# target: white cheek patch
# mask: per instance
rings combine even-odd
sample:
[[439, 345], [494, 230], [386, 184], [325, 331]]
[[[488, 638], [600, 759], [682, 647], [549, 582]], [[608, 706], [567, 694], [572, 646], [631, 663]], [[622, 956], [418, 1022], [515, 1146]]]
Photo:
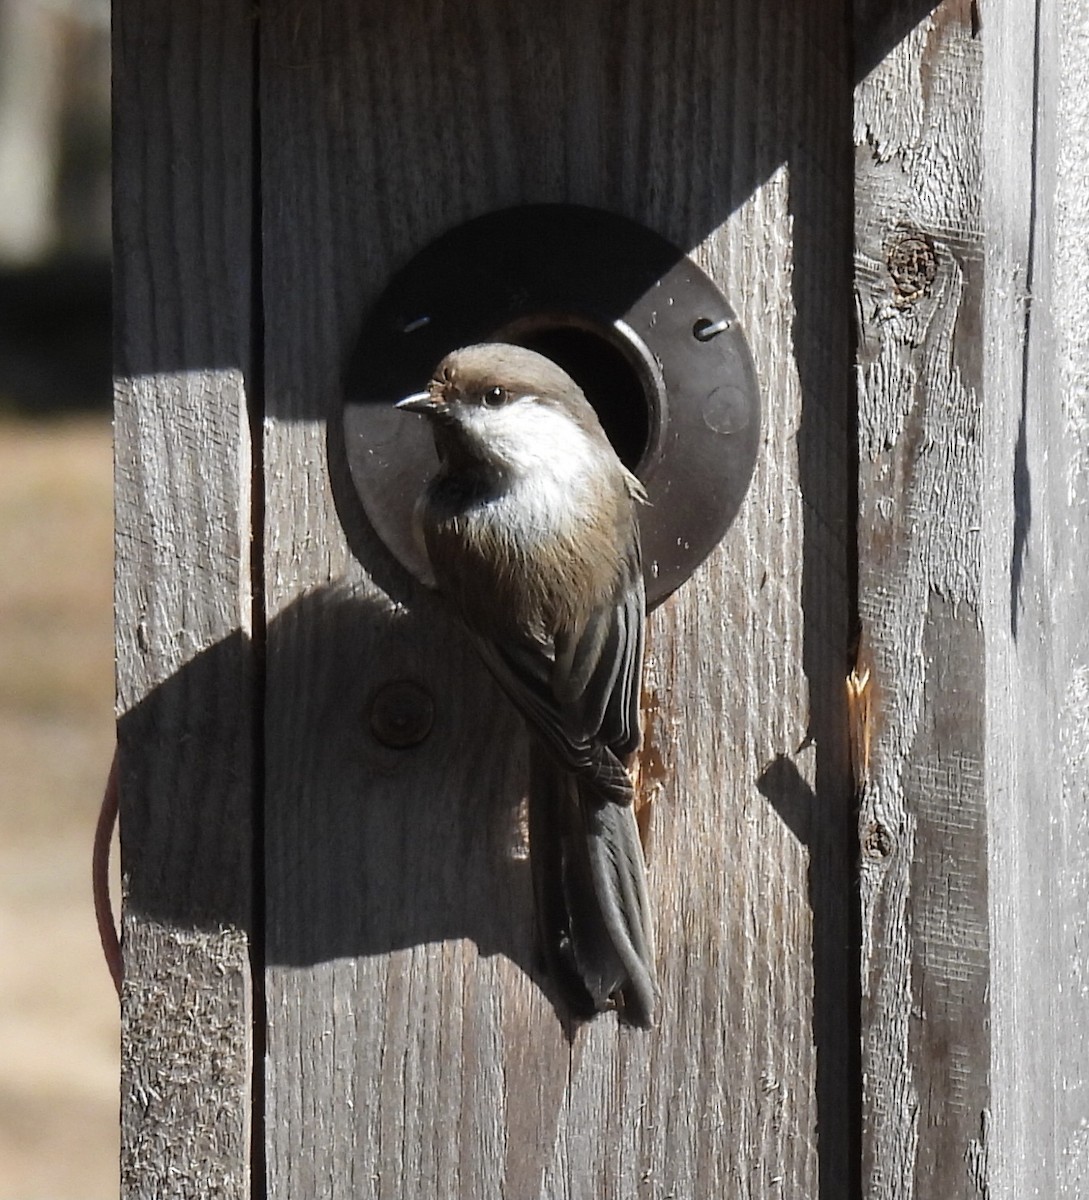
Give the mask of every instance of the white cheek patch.
[[524, 536], [537, 541], [567, 531], [584, 519], [590, 498], [590, 487], [601, 467], [597, 450], [584, 431], [562, 412], [526, 397], [495, 409], [477, 408], [464, 412], [464, 427], [475, 434], [485, 455], [513, 475], [515, 481], [508, 492], [492, 501], [489, 507]]
[[593, 474], [597, 464], [596, 449], [582, 429], [562, 412], [537, 402], [531, 398], [522, 398], [495, 409], [476, 407], [466, 410], [462, 417], [464, 428], [475, 436], [483, 456], [518, 474], [549, 476], [558, 483], [567, 482], [574, 484]]

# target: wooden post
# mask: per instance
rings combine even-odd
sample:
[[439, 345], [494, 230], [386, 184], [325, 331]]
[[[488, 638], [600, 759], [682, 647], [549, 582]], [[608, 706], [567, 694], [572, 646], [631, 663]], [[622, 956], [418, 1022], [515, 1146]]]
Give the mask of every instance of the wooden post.
[[[1079, 1195], [1089, 1175], [1085, 978], [1089, 651], [1076, 584], [1086, 572], [1086, 337], [1077, 304], [1089, 124], [1069, 62], [1089, 40], [1088, 0], [941, 4], [574, 3], [316, 0], [309, 4], [116, 0], [118, 657], [124, 878], [123, 1189], [125, 1197], [587, 1197]], [[396, 268], [451, 225], [500, 207], [541, 200], [596, 205], [637, 219], [690, 252], [738, 308], [757, 363], [766, 412], [757, 473], [739, 518], [711, 559], [650, 618], [642, 777], [653, 795], [648, 852], [664, 989], [660, 1027], [647, 1035], [603, 1017], [572, 1032], [560, 1019], [536, 949], [521, 811], [526, 782], [525, 734], [439, 599], [408, 578], [366, 524], [339, 442], [340, 377], [365, 313]], [[404, 683], [429, 734], [413, 748], [385, 744], [381, 706]], [[846, 678], [869, 682], [850, 711]]]
[[209, 0], [200, 4], [123, 3], [114, 19], [116, 375], [116, 609], [125, 981], [122, 1008], [122, 1193], [131, 1197], [249, 1196], [250, 1112], [254, 1045], [250, 955], [259, 711], [252, 640], [251, 489], [247, 385], [251, 382], [252, 26], [249, 4]]
[[974, 1195], [979, 1179], [989, 1089], [987, 851], [984, 768], [986, 673], [982, 611], [983, 362], [981, 344], [984, 250], [981, 210], [981, 51], [968, 4], [945, 3], [924, 19], [859, 82], [856, 91], [856, 262], [859, 321], [859, 607], [862, 629], [858, 677], [869, 682], [872, 750], [860, 770], [864, 1123], [863, 1176], [873, 1197]]
[[[811, 1194], [818, 1186], [816, 1049], [828, 1054], [828, 1173], [847, 1173], [846, 1095], [834, 1093], [835, 1037], [849, 1044], [850, 966], [844, 962], [850, 882], [843, 678], [849, 635], [848, 326], [822, 296], [848, 286], [845, 174], [824, 173], [829, 155], [847, 165], [845, 130], [824, 115], [849, 112], [841, 25], [798, 4], [788, 16], [748, 5], [699, 12], [687, 3], [438, 6], [426, 0], [390, 7], [337, 0], [314, 7], [272, 2], [262, 8], [261, 93], [266, 413], [267, 792], [268, 1183], [274, 1196], [578, 1196]], [[661, 1026], [649, 1037], [599, 1019], [568, 1040], [539, 965], [518, 812], [525, 784], [524, 735], [442, 604], [402, 574], [368, 532], [345, 478], [336, 439], [340, 372], [366, 309], [406, 257], [454, 223], [493, 209], [527, 201], [570, 201], [613, 209], [643, 222], [689, 250], [740, 307], [767, 397], [764, 447], [748, 503], [720, 550], [651, 620], [647, 758], [660, 785], [651, 820], [650, 857], [664, 990]], [[434, 703], [434, 731], [417, 751], [385, 749], [368, 728], [368, 706], [380, 688], [405, 680], [425, 685]], [[814, 922], [824, 943], [821, 988], [842, 989], [842, 1004], [819, 995], [827, 1046], [814, 1046]]]
[[1085, 601], [1089, 567], [1089, 322], [1081, 292], [1089, 257], [1089, 105], [1073, 65], [1089, 48], [1089, 6], [1082, 0], [1043, 0], [1035, 12], [1025, 4], [984, 27], [991, 53], [984, 60], [986, 178], [982, 204], [987, 237], [984, 359], [987, 371], [984, 498], [985, 627], [987, 639], [988, 816], [991, 938], [991, 1085], [989, 1160], [992, 1195], [1077, 1197], [1089, 1194], [1089, 626]]
[[[859, 766], [862, 924], [864, 1194], [874, 1197], [1082, 1195], [1089, 1184], [1089, 1043], [1084, 1032], [1089, 991], [1086, 953], [1089, 645], [1079, 592], [1089, 574], [1085, 540], [1087, 487], [1086, 326], [1075, 280], [1085, 262], [1087, 111], [1068, 70], [1089, 37], [1089, 8], [1083, 3], [983, 5], [949, 0], [923, 15], [906, 4], [859, 6], [855, 57], [866, 69], [856, 88], [856, 284], [859, 320], [859, 608], [863, 635], [857, 677], [867, 680], [868, 752]], [[890, 51], [880, 39], [898, 21], [907, 32]]]

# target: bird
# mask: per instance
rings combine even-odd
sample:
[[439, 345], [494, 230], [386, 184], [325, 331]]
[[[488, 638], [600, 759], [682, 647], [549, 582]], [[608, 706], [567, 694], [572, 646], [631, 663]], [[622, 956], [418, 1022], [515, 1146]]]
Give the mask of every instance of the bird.
[[573, 1016], [583, 1019], [614, 1008], [628, 1025], [653, 1027], [659, 1000], [652, 914], [629, 765], [640, 744], [639, 712], [646, 612], [637, 511], [648, 500], [642, 484], [620, 461], [578, 383], [553, 360], [520, 345], [495, 342], [456, 348], [438, 364], [425, 390], [401, 400], [396, 408], [423, 415], [430, 424], [440, 465], [419, 496], [414, 519], [439, 590], [461, 619], [481, 658], [532, 733], [528, 808], [529, 853], [538, 927], [546, 964]]

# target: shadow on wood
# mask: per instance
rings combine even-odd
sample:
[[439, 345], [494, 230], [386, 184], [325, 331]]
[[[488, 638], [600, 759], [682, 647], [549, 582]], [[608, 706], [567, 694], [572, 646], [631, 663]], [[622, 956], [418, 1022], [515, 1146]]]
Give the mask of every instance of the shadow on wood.
[[[421, 591], [408, 609], [332, 586], [306, 595], [274, 621], [266, 633], [270, 659], [290, 678], [270, 677], [268, 687], [284, 687], [296, 695], [295, 725], [268, 746], [264, 836], [275, 847], [292, 847], [292, 857], [273, 853], [262, 872], [264, 885], [284, 898], [263, 936], [267, 965], [296, 966], [378, 954], [466, 937], [486, 956], [502, 952], [547, 992], [548, 980], [526, 949], [534, 943], [523, 804], [527, 756], [520, 719], [508, 708], [439, 599]], [[236, 802], [201, 785], [226, 723], [240, 718], [213, 700], [228, 694], [220, 678], [239, 661], [239, 635], [200, 654], [122, 718], [121, 737], [128, 750], [124, 794], [141, 801], [126, 808], [126, 904], [132, 914], [177, 927], [197, 929], [247, 928], [253, 835]], [[368, 718], [373, 698], [390, 682], [412, 682], [434, 698], [433, 724], [420, 746], [397, 748], [382, 744]], [[446, 689], [419, 671], [404, 671], [406, 657], [430, 657], [456, 658], [458, 683]], [[164, 776], [190, 777], [199, 805], [178, 807]], [[474, 739], [454, 717], [463, 706], [487, 714]], [[193, 694], [212, 699], [197, 721], [180, 717]], [[324, 655], [306, 631], [338, 648], [337, 655]], [[304, 876], [292, 868], [299, 860], [311, 865]], [[495, 767], [497, 743], [504, 747], [501, 767]], [[448, 803], [451, 795], [470, 798], [467, 804]]]

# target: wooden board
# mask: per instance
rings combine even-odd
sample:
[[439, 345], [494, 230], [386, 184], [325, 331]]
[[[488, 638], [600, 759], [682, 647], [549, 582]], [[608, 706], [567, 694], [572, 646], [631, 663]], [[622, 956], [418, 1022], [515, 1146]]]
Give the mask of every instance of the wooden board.
[[[851, 896], [852, 823], [843, 680], [848, 666], [852, 472], [848, 324], [834, 297], [847, 291], [850, 196], [849, 93], [841, 12], [745, 4], [436, 4], [415, 0], [402, 5], [269, 3], [261, 8], [260, 99], [266, 353], [267, 817], [268, 1195], [591, 1197], [846, 1194], [857, 1149]], [[337, 442], [338, 378], [364, 314], [393, 270], [446, 227], [497, 207], [528, 201], [575, 201], [609, 208], [640, 220], [692, 253], [738, 306], [757, 359], [767, 412], [758, 472], [740, 519], [709, 563], [651, 619], [646, 766], [657, 787], [649, 846], [664, 990], [661, 1026], [649, 1036], [601, 1018], [567, 1041], [535, 951], [520, 805], [525, 782], [524, 737], [440, 602], [410, 581], [374, 540], [347, 483]], [[367, 714], [376, 691], [399, 679], [423, 685], [434, 703], [433, 731], [417, 750], [390, 750], [372, 737]]]
[[1074, 66], [1089, 48], [1089, 6], [1082, 0], [1046, 0], [1038, 6], [988, 6], [984, 98], [988, 176], [983, 208], [989, 237], [985, 351], [988, 375], [987, 482], [984, 521], [987, 573], [988, 726], [991, 732], [988, 761], [991, 872], [993, 1092], [988, 1143], [992, 1195], [1053, 1196], [1068, 1200], [1089, 1194], [1089, 675], [1089, 630], [1085, 598], [1089, 569], [1089, 335], [1081, 293], [1087, 265], [1089, 105]]
[[116, 607], [125, 977], [122, 1011], [122, 1192], [125, 1197], [249, 1197], [251, 1046], [250, 928], [255, 695], [250, 642], [250, 448], [245, 385], [251, 354], [251, 23], [248, 3], [119, 4], [114, 21], [116, 388]]
[[855, 95], [856, 190], [856, 294], [859, 323], [859, 608], [862, 630], [858, 677], [867, 682], [868, 727], [857, 763], [860, 792], [863, 1042], [863, 1191], [868, 1197], [976, 1197], [984, 1188], [989, 1087], [989, 949], [985, 794], [986, 688], [981, 511], [984, 485], [982, 325], [983, 267], [981, 124], [982, 52], [972, 4], [950, 0], [920, 22], [858, 82]]
[[[1084, 617], [1089, 460], [1084, 280], [1089, 113], [1077, 69], [1089, 46], [1087, 0], [997, 6], [858, 3], [851, 9], [856, 90], [849, 92], [845, 9], [803, 5], [577, 5], [316, 3], [163, 5], [122, 0], [115, 11], [117, 611], [125, 950], [121, 1107], [124, 1196], [946, 1196], [1084, 1194], [1088, 1188], [1089, 634]], [[534, 942], [523, 817], [525, 738], [438, 599], [407, 579], [370, 532], [348, 480], [338, 439], [339, 377], [364, 313], [390, 274], [429, 239], [467, 217], [529, 200], [592, 203], [638, 219], [690, 252], [738, 307], [757, 360], [767, 413], [758, 471], [739, 520], [708, 564], [651, 618], [642, 765], [664, 988], [661, 1027], [646, 1035], [603, 1018], [574, 1032], [559, 1020]], [[860, 703], [854, 708], [855, 779], [848, 772], [845, 678], [853, 629], [856, 445], [845, 321], [853, 182], [858, 333], [857, 532]], [[416, 749], [389, 749], [373, 733], [384, 687], [405, 682], [430, 733]], [[861, 928], [856, 927], [854, 863], [861, 839]]]

